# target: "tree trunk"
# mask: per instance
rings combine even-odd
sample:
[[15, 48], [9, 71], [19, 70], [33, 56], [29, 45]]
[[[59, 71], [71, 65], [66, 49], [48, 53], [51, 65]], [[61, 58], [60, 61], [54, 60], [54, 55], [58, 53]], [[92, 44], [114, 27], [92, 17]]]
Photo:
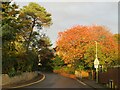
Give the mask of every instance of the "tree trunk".
[[34, 18], [31, 31], [27, 42], [27, 52], [28, 52], [31, 39], [33, 31], [33, 29], [35, 25], [36, 19]]

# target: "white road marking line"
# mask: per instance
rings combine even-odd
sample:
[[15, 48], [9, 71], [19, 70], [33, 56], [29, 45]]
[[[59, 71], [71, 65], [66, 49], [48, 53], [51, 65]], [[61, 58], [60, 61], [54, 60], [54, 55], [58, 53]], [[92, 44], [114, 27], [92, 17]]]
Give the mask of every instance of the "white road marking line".
[[44, 74], [42, 74], [43, 76], [43, 78], [37, 81], [24, 85], [13, 87], [9, 87], [12, 88], [20, 88], [32, 85], [38, 83], [42, 81], [46, 78]]
[[77, 79], [78, 82], [84, 85], [87, 85], [85, 83]]

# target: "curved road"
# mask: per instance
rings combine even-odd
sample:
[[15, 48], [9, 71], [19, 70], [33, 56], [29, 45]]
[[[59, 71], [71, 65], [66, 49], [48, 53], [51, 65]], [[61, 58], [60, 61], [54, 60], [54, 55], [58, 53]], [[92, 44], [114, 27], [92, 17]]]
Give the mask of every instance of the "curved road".
[[52, 73], [44, 73], [46, 77], [45, 80], [42, 81], [42, 82], [29, 86], [23, 88], [92, 88], [90, 87], [85, 84], [81, 82], [79, 82], [76, 80], [70, 78], [64, 77], [58, 74]]

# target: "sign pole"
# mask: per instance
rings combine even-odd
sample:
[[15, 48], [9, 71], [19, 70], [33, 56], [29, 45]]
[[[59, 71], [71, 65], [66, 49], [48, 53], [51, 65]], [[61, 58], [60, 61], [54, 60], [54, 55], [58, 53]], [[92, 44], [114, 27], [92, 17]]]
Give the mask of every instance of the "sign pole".
[[98, 68], [96, 68], [96, 83], [98, 83]]
[[98, 71], [99, 61], [97, 57], [97, 42], [95, 40], [96, 44], [96, 56], [95, 54], [96, 57], [94, 62], [94, 66], [96, 70], [96, 83], [98, 83]]

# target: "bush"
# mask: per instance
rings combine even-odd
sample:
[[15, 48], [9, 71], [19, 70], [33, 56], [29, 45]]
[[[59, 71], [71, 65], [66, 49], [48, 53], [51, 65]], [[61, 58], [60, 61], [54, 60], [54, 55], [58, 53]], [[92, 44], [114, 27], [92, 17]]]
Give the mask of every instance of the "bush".
[[64, 66], [64, 62], [61, 57], [60, 58], [57, 54], [53, 60], [53, 69], [56, 69], [54, 70], [59, 69], [63, 66]]
[[16, 75], [16, 71], [14, 67], [12, 67], [8, 73], [9, 76], [12, 77]]
[[69, 71], [69, 74], [75, 74], [75, 71]]
[[62, 68], [60, 66], [56, 66], [52, 69], [56, 70], [60, 70]]
[[33, 51], [29, 51], [28, 53], [24, 52], [26, 53], [22, 53], [15, 55], [16, 54], [7, 57], [3, 57], [2, 64], [2, 72], [3, 74], [7, 74], [11, 77], [16, 75], [20, 75], [22, 73], [28, 71], [26, 72], [30, 72], [36, 69], [34, 68], [37, 67], [37, 63], [35, 63], [39, 60], [37, 58], [37, 54]]

